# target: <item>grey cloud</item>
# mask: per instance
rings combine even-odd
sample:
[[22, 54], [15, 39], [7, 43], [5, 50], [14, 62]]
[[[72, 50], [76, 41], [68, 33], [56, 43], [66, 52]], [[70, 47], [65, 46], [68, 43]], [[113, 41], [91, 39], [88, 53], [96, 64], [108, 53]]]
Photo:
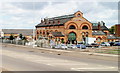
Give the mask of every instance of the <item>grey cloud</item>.
[[106, 7], [114, 10], [118, 10], [118, 2], [100, 2], [100, 4]]
[[64, 3], [66, 2], [53, 2], [50, 4], [55, 5]]
[[11, 4], [19, 8], [26, 9], [27, 10], [31, 10], [35, 9], [36, 10], [40, 10], [45, 7], [48, 3], [49, 2], [12, 2]]

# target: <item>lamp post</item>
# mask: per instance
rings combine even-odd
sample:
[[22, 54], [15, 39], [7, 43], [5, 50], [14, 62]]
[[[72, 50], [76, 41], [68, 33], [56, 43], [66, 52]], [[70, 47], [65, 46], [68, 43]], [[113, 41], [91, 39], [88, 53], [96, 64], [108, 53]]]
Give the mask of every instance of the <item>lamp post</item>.
[[86, 44], [88, 44], [88, 32], [86, 32]]
[[[32, 46], [34, 49], [35, 45], [34, 47], [35, 43], [34, 44], [35, 39], [34, 41], [35, 36], [34, 27], [33, 29], [32, 33], [33, 31], [33, 36], [32, 41], [33, 41]], [[35, 3], [33, 1], [33, 12], [35, 8]], [[33, 22], [34, 24], [34, 20], [33, 18]]]

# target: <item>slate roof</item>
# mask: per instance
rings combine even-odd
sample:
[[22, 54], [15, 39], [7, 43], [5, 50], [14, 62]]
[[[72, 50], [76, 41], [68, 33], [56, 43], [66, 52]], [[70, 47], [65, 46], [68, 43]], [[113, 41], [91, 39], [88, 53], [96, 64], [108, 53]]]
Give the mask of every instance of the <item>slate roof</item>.
[[55, 37], [64, 37], [64, 35], [60, 32], [52, 32], [52, 35]]
[[[65, 23], [70, 20], [72, 20], [70, 19], [74, 17], [74, 14], [69, 14], [71, 15], [65, 15], [51, 18], [47, 18], [45, 19], [46, 21], [46, 25], [45, 22], [41, 23], [40, 22], [37, 26], [36, 24], [36, 27], [41, 27], [54, 26], [61, 26], [65, 24], [63, 23]], [[53, 25], [53, 20], [55, 23]], [[58, 25], [58, 20], [60, 23]], [[50, 25], [49, 23], [50, 21]]]
[[[93, 25], [92, 26], [92, 30], [98, 30], [98, 23], [92, 23]], [[108, 29], [105, 25], [101, 25], [101, 30], [108, 30]]]
[[118, 39], [120, 39], [120, 37], [115, 37]]
[[105, 33], [101, 31], [94, 31], [93, 30], [92, 35], [105, 35]]
[[[73, 14], [68, 14], [70, 15], [56, 16], [58, 17], [46, 18], [44, 19], [43, 23], [40, 23], [35, 26], [36, 27], [44, 27], [57, 26], [63, 26], [64, 24], [65, 23], [70, 20], [74, 17], [76, 16]], [[108, 30], [108, 28], [106, 27], [104, 22], [102, 21], [101, 25], [100, 23], [101, 27], [101, 30]], [[98, 30], [98, 23], [92, 23], [93, 25], [92, 26], [92, 30]], [[91, 21], [89, 21], [86, 19], [89, 23]], [[58, 25], [58, 20], [60, 23]], [[84, 18], [84, 17], [83, 16], [83, 18]], [[45, 24], [45, 22], [46, 22], [46, 23]], [[49, 22], [50, 22], [50, 23], [49, 24]], [[54, 22], [56, 23], [53, 23]]]
[[52, 18], [47, 18], [50, 20], [57, 20], [70, 18], [74, 17], [74, 14], [69, 14], [71, 15], [66, 15], [54, 17]]
[[3, 29], [1, 30], [5, 33], [3, 34], [21, 34], [27, 36], [32, 36], [33, 34], [33, 29]]
[[[105, 26], [101, 26], [101, 30], [107, 30], [109, 29]], [[98, 30], [98, 26], [92, 26], [92, 30]]]
[[107, 38], [110, 39], [116, 39], [118, 38], [113, 35], [108, 35]]

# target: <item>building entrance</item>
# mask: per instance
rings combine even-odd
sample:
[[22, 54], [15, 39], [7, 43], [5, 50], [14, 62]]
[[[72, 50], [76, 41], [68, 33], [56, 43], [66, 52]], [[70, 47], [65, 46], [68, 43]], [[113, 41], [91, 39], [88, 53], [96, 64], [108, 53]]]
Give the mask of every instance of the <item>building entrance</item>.
[[75, 44], [76, 42], [76, 34], [74, 32], [70, 32], [72, 33], [69, 33], [68, 38], [69, 44]]

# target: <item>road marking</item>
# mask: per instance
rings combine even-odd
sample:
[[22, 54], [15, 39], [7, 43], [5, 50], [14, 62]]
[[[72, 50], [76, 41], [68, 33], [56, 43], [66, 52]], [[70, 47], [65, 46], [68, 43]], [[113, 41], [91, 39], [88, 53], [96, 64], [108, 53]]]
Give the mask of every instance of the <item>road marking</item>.
[[87, 64], [86, 64], [82, 63], [84, 64], [80, 63], [69, 63], [71, 62], [67, 63], [63, 63], [65, 62], [61, 63], [57, 62], [59, 63], [50, 63], [53, 65], [57, 65], [55, 66], [60, 65], [66, 65], [64, 66], [69, 65], [73, 66], [74, 65], [78, 66], [85, 65], [89, 65]]
[[101, 67], [96, 67], [98, 66], [94, 67], [87, 67], [83, 68], [85, 67], [79, 68], [70, 68], [71, 70], [78, 71], [86, 71], [86, 70], [90, 71], [90, 70], [92, 71], [97, 70], [95, 71], [99, 70], [97, 71], [104, 70], [102, 71], [107, 70], [109, 70], [107, 69], [112, 70], [118, 71], [116, 70], [119, 70], [115, 67], [103, 67], [105, 66]]
[[46, 64], [46, 65], [53, 66], [55, 65], [50, 64]]

